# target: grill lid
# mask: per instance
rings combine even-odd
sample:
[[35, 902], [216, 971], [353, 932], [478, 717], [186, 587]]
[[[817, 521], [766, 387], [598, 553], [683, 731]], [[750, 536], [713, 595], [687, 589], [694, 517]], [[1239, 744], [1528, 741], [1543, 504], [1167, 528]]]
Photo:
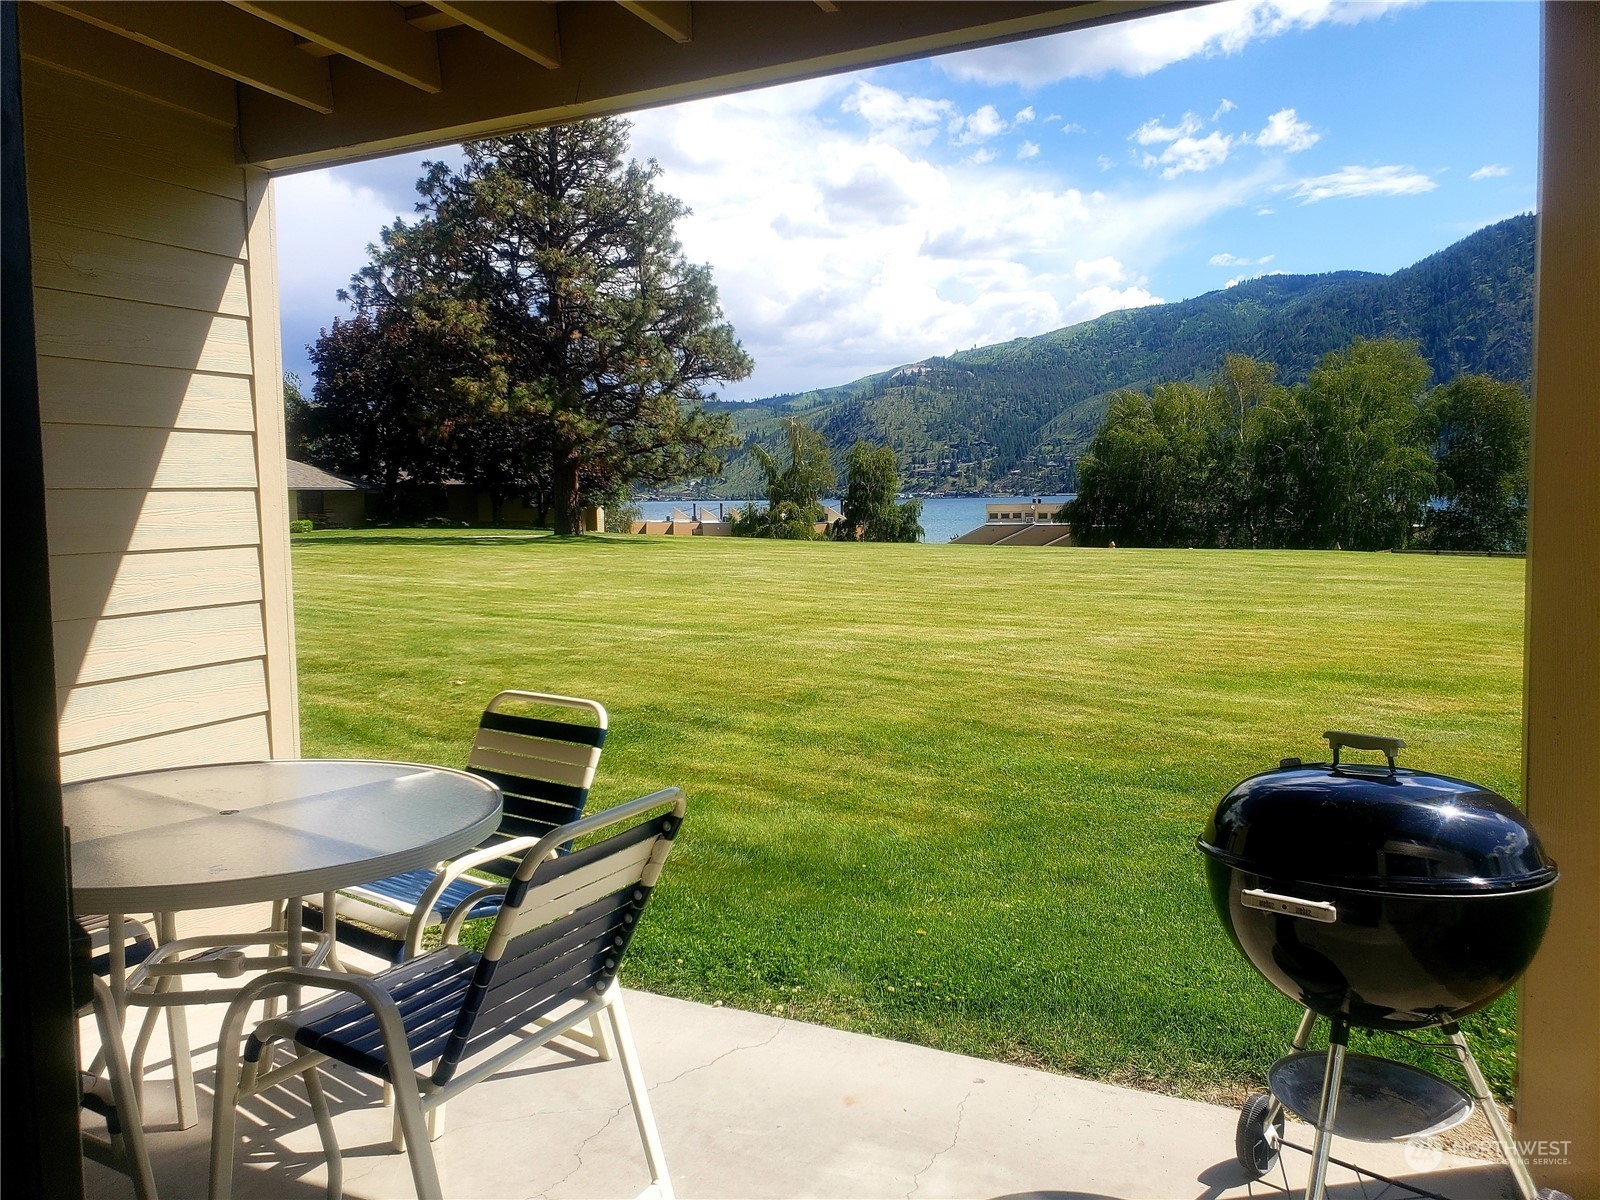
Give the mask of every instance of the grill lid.
[[[1403, 741], [1331, 731], [1325, 734], [1333, 750], [1333, 763], [1302, 764], [1298, 759], [1285, 759], [1279, 768], [1246, 778], [1222, 799], [1198, 844], [1203, 852], [1242, 870], [1262, 876], [1371, 892], [1405, 894], [1491, 894], [1547, 886], [1557, 879], [1556, 869], [1524, 815], [1500, 795], [1471, 782], [1397, 767], [1395, 757]], [[1341, 763], [1342, 748], [1381, 750], [1389, 761], [1383, 766]]]

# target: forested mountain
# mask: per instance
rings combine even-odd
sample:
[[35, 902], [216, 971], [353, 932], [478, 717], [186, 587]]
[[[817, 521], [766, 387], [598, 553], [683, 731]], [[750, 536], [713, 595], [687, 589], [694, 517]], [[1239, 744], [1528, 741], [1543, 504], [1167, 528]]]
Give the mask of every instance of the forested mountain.
[[[798, 416], [825, 435], [838, 458], [858, 439], [895, 448], [910, 490], [927, 493], [997, 491], [1043, 494], [1074, 489], [1074, 461], [1094, 435], [1112, 393], [1168, 381], [1206, 379], [1229, 352], [1237, 352], [1274, 362], [1284, 383], [1302, 381], [1321, 355], [1361, 337], [1417, 338], [1437, 384], [1469, 372], [1525, 384], [1530, 376], [1535, 217], [1525, 214], [1485, 228], [1440, 252], [1388, 276], [1361, 272], [1266, 276], [1184, 301], [1118, 312], [1050, 333], [930, 359], [835, 387], [744, 404], [725, 403], [746, 438], [775, 442], [782, 417]], [[722, 479], [689, 484], [685, 491], [733, 497], [761, 494], [761, 475], [749, 453], [734, 452]]]

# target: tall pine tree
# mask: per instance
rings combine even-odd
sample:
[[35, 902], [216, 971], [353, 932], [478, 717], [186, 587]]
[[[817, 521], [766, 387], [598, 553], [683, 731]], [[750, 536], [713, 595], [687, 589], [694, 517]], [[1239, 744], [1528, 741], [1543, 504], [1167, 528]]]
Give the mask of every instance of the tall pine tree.
[[[721, 313], [708, 267], [687, 263], [673, 232], [686, 207], [657, 189], [658, 165], [626, 161], [629, 124], [619, 119], [600, 119], [467, 144], [461, 170], [431, 162], [419, 184], [419, 219], [390, 226], [347, 295], [362, 314], [401, 308], [428, 345], [449, 345], [451, 375], [465, 425], [450, 430], [463, 454], [494, 447], [498, 480], [548, 485], [556, 533], [579, 534], [583, 505], [618, 495], [634, 482], [657, 483], [718, 470], [719, 450], [731, 444], [726, 417], [708, 414], [700, 405], [713, 381], [742, 379], [753, 367]], [[533, 461], [506, 463], [509, 449]], [[476, 464], [465, 463], [459, 473], [470, 481]]]

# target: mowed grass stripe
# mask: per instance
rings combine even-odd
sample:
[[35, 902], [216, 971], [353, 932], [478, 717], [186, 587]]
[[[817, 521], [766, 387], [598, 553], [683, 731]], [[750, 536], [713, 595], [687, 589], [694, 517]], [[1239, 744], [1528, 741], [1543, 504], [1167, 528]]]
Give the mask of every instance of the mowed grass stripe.
[[[1202, 1096], [1233, 1095], [1257, 1081], [1292, 1033], [1294, 1010], [1244, 964], [1211, 913], [1193, 838], [1231, 784], [1287, 755], [1318, 757], [1323, 728], [1393, 733], [1411, 744], [1401, 761], [1519, 795], [1523, 565], [1517, 560], [1298, 552], [1215, 552], [809, 544], [605, 536], [575, 540], [463, 531], [362, 531], [296, 539], [295, 573], [305, 753], [462, 762], [482, 703], [504, 686], [598, 697], [613, 720], [591, 804], [601, 807], [672, 782], [688, 790], [692, 817], [630, 965], [630, 985], [974, 1053]], [[1489, 1070], [1504, 1089], [1512, 1070], [1511, 1007], [1504, 1002], [1472, 1023]]]

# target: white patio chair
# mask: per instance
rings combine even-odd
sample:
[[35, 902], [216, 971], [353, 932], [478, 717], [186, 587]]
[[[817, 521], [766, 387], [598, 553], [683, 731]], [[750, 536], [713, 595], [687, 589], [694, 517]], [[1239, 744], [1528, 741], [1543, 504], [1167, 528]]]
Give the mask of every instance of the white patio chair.
[[[445, 945], [374, 976], [280, 968], [245, 986], [229, 1008], [219, 1040], [211, 1167], [211, 1200], [226, 1200], [231, 1195], [237, 1102], [298, 1074], [304, 1080], [328, 1158], [328, 1196], [337, 1198], [343, 1189], [340, 1156], [317, 1066], [330, 1059], [393, 1084], [398, 1118], [419, 1198], [433, 1200], [443, 1195], [430, 1143], [440, 1133], [434, 1118], [449, 1099], [587, 1020], [603, 1014], [609, 1023], [640, 1133], [652, 1185], [642, 1194], [671, 1198], [672, 1188], [617, 982], [617, 973], [682, 821], [685, 805], [681, 790], [669, 788], [557, 828], [540, 839], [523, 839], [519, 866], [501, 892], [502, 902], [486, 947], [481, 953], [456, 944], [468, 906], [459, 906], [444, 928]], [[247, 1012], [254, 1001], [305, 986], [332, 990], [337, 994], [258, 1024], [240, 1053]], [[292, 1044], [297, 1056], [281, 1068], [257, 1071], [269, 1048], [280, 1041]], [[621, 827], [594, 843], [557, 856], [556, 849], [611, 827]]]
[[[129, 1176], [137, 1200], [157, 1200], [157, 1192], [144, 1137], [141, 1112], [122, 1036], [122, 1017], [110, 987], [100, 973], [102, 965], [90, 952], [90, 973], [74, 982], [79, 1017], [94, 1016], [101, 1047], [91, 1068], [80, 1075], [80, 1095], [83, 1108], [105, 1119], [107, 1133], [103, 1138], [85, 1129], [81, 1135], [84, 1156]], [[87, 918], [79, 920], [86, 936], [94, 939], [97, 931], [102, 935], [93, 946], [98, 951], [107, 929], [104, 919]], [[136, 949], [153, 946], [142, 925], [130, 936]]]
[[[604, 706], [594, 700], [521, 690], [504, 690], [494, 697], [483, 711], [465, 769], [499, 786], [504, 796], [501, 824], [481, 848], [431, 870], [412, 871], [339, 892], [336, 941], [395, 964], [419, 953], [426, 930], [441, 924], [459, 905], [471, 898], [473, 917], [493, 916], [501, 901], [484, 875], [507, 877], [515, 871], [519, 859], [503, 845], [538, 836], [582, 816], [607, 735], [608, 716]], [[503, 711], [511, 703], [587, 713], [591, 722], [556, 720]], [[324, 913], [312, 897], [307, 899], [304, 915], [305, 927], [317, 931], [323, 927]]]

